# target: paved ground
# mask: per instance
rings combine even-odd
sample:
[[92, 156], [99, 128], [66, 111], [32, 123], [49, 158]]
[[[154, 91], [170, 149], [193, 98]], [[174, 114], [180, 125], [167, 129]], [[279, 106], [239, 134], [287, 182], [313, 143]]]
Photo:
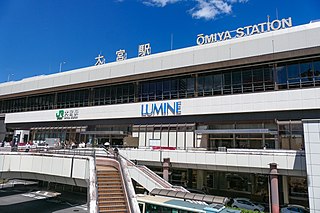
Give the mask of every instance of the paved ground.
[[86, 201], [86, 196], [73, 193], [64, 193], [60, 194], [55, 192], [37, 189], [33, 189], [25, 186], [20, 187], [16, 187], [12, 188], [4, 188], [0, 189], [0, 212], [7, 213], [47, 213], [51, 212], [58, 213], [67, 213], [77, 212], [81, 213], [88, 212]]

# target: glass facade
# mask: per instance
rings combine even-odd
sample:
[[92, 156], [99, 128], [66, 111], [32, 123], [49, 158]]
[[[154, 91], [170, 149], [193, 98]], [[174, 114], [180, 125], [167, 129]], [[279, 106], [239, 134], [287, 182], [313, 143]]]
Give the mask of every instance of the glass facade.
[[[175, 168], [170, 168], [169, 182], [175, 185], [179, 185], [187, 188], [190, 192], [210, 195], [230, 197], [246, 197], [257, 202], [267, 204], [269, 203], [269, 192], [268, 185], [269, 179], [267, 174], [237, 172], [202, 170]], [[294, 203], [306, 206], [308, 206], [308, 192], [307, 177], [301, 177], [287, 176], [287, 181], [282, 182], [282, 179], [286, 177], [279, 175], [279, 189], [280, 203], [284, 205], [284, 196], [287, 196], [289, 203]], [[149, 167], [160, 176], [162, 176], [162, 168], [153, 166]], [[199, 184], [199, 178], [204, 179], [201, 181], [203, 185]], [[198, 176], [199, 170], [204, 175]], [[286, 188], [288, 191], [284, 192], [282, 188]], [[286, 186], [282, 185], [286, 183]]]
[[237, 68], [225, 70], [217, 70], [193, 73], [186, 75], [132, 82], [121, 84], [85, 88], [71, 91], [50, 93], [39, 95], [25, 96], [12, 99], [6, 99], [0, 100], [0, 113], [5, 113], [53, 109], [91, 106], [149, 101], [164, 100], [209, 96], [233, 94], [259, 92], [282, 89], [288, 89], [320, 86], [320, 59], [314, 60], [301, 60], [297, 62], [291, 62], [273, 63], [247, 68]]

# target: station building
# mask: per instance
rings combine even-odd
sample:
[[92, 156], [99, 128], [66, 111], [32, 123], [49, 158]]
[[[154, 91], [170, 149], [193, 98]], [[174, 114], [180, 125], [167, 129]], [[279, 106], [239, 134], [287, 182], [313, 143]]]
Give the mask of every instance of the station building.
[[94, 144], [103, 144], [108, 141], [112, 146], [125, 147], [119, 151], [132, 160], [144, 164], [161, 173], [163, 158], [171, 158], [170, 182], [210, 194], [225, 195], [232, 197], [247, 197], [262, 202], [268, 202], [269, 164], [275, 162], [278, 166], [280, 204], [294, 203], [309, 206], [312, 212], [320, 212], [320, 49], [320, 21], [294, 27], [181, 49], [120, 61], [48, 75], [38, 76], [0, 84], [0, 131], [2, 140], [32, 141], [38, 143], [51, 139], [57, 139], [66, 145], [83, 142]]

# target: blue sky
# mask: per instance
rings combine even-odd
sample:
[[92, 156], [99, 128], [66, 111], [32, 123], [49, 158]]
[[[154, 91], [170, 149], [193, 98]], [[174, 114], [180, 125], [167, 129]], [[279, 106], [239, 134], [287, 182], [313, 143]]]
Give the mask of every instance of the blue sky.
[[141, 0], [10, 0], [0, 0], [0, 82], [4, 82], [39, 75], [59, 72], [60, 62], [67, 62], [61, 66], [63, 71], [94, 65], [96, 56], [101, 52], [105, 57], [107, 63], [115, 61], [116, 57], [115, 52], [120, 49], [125, 49], [130, 59], [138, 56], [138, 45], [150, 42], [153, 54], [171, 50], [171, 35], [173, 35], [173, 50], [196, 45], [196, 38], [199, 33], [209, 34], [237, 28], [266, 21], [269, 14], [271, 20], [276, 18], [276, 10], [279, 18], [292, 17], [293, 26], [308, 23], [312, 20], [319, 19], [320, 0], [296, 1], [286, 0]]

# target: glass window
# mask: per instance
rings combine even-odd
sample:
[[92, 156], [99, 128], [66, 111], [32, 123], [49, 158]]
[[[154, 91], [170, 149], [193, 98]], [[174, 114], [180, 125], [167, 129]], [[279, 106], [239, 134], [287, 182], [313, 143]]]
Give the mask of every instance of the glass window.
[[252, 71], [250, 70], [245, 70], [243, 71], [242, 72], [242, 82], [245, 84], [250, 84], [251, 86], [252, 82]]
[[112, 86], [111, 88], [110, 86], [111, 92], [111, 99], [112, 103], [116, 103], [117, 93], [116, 87]]
[[307, 198], [308, 196], [308, 190], [307, 179], [303, 177], [288, 177], [289, 189], [289, 194], [290, 196], [303, 197]]
[[187, 79], [187, 96], [189, 97], [193, 97], [194, 95], [194, 85], [195, 87], [194, 82], [194, 78], [192, 77], [188, 78]]
[[290, 86], [300, 83], [300, 76], [299, 65], [297, 64], [291, 64], [287, 66], [288, 78], [288, 79], [289, 84], [293, 84]]
[[213, 84], [214, 92], [215, 94], [219, 94], [221, 93], [222, 85], [222, 74], [215, 74], [213, 77], [213, 82], [214, 86]]
[[232, 75], [232, 81], [233, 89], [233, 93], [241, 93], [242, 91], [242, 80], [241, 71], [237, 71], [239, 72], [233, 72]]
[[117, 103], [122, 103], [123, 93], [122, 86], [120, 85], [116, 87], [117, 95]]
[[313, 64], [313, 65], [315, 80], [317, 84], [318, 85], [319, 85], [320, 77], [320, 61], [315, 61]]
[[168, 80], [164, 80], [163, 83], [163, 91], [170, 91], [170, 81]]
[[171, 98], [177, 98], [178, 87], [178, 83], [177, 79], [172, 79], [171, 82]]
[[149, 88], [148, 95], [149, 100], [155, 100], [156, 88], [156, 82], [152, 81], [154, 82], [150, 82], [149, 84]]
[[252, 90], [252, 70], [244, 70], [243, 72], [242, 70], [242, 74], [243, 88], [244, 92], [251, 92]]
[[267, 82], [271, 82], [269, 81], [273, 82], [273, 72], [272, 68], [264, 68], [264, 81]]
[[300, 76], [299, 68], [298, 64], [291, 64], [287, 66], [288, 78], [291, 79], [299, 78]]
[[261, 83], [263, 80], [263, 76], [264, 78], [263, 73], [263, 69], [256, 69], [252, 70], [253, 79], [253, 83]]
[[104, 100], [105, 94], [105, 88], [103, 87], [99, 89], [99, 98], [102, 102]]
[[313, 77], [314, 73], [313, 75], [312, 63], [310, 62], [306, 62], [308, 63], [304, 63], [300, 64], [300, 75], [302, 80], [305, 81], [313, 81]]
[[162, 100], [162, 93], [163, 89], [162, 80], [160, 82], [159, 80], [156, 84], [156, 99], [158, 100]]
[[224, 88], [223, 93], [226, 94], [230, 94], [231, 92], [231, 73], [226, 73], [222, 76], [224, 76]]
[[277, 82], [280, 86], [285, 85], [286, 88], [287, 78], [286, 66], [279, 66], [276, 68], [277, 76]]
[[205, 77], [203, 76], [199, 76], [198, 79], [198, 92], [199, 96], [203, 96], [204, 95], [204, 91]]
[[204, 76], [204, 87], [205, 91], [211, 91], [211, 90], [213, 87], [212, 75], [208, 75]]

